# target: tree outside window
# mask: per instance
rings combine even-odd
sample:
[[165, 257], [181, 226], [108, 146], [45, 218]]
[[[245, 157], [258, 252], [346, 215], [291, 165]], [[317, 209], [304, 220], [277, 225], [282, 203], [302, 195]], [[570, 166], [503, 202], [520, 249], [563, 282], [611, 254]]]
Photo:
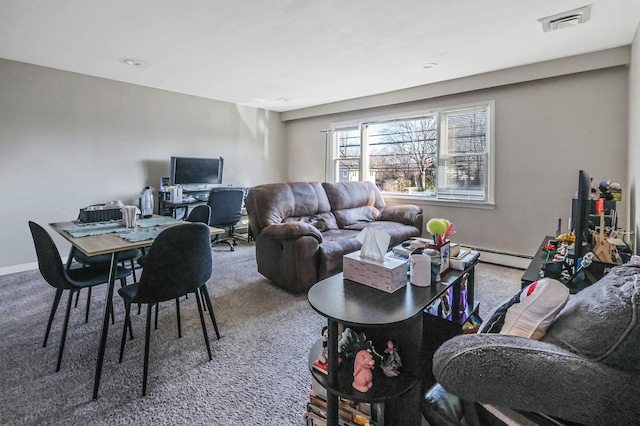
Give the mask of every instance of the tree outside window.
[[369, 180], [375, 183], [383, 193], [397, 193], [444, 199], [460, 199], [474, 201], [486, 201], [489, 164], [489, 140], [487, 136], [488, 104], [468, 108], [443, 111], [400, 119], [371, 121], [357, 127], [334, 128], [334, 161], [337, 181], [354, 180]]

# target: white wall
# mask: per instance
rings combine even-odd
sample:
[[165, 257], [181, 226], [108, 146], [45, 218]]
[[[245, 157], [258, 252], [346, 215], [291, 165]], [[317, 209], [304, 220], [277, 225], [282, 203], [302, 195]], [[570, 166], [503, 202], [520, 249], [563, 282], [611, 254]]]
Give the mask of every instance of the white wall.
[[[37, 260], [26, 221], [32, 220], [44, 225], [51, 222], [73, 219], [78, 216], [78, 210], [86, 205], [120, 199], [127, 203], [137, 203], [138, 192], [146, 185], [158, 189], [160, 177], [168, 176], [170, 156], [221, 156], [225, 158], [224, 185], [247, 186], [268, 182], [285, 181], [287, 161], [283, 126], [277, 113], [91, 77], [0, 59], [0, 174], [3, 184], [1, 205], [0, 271], [11, 272]], [[55, 237], [64, 258], [70, 246], [60, 237]]]
[[[571, 200], [577, 188], [578, 171], [584, 168], [596, 181], [611, 180], [621, 183], [627, 191], [628, 72], [625, 65], [528, 81], [445, 96], [441, 96], [379, 108], [291, 119], [287, 124], [289, 159], [288, 180], [324, 180], [324, 134], [320, 132], [332, 123], [359, 118], [459, 105], [478, 101], [495, 100], [496, 209], [477, 209], [440, 206], [418, 202], [424, 209], [427, 217], [444, 217], [454, 222], [458, 229], [457, 241], [480, 248], [529, 255], [534, 254], [543, 237], [554, 233], [558, 216], [566, 226], [571, 210]], [[413, 200], [388, 200], [393, 204]], [[627, 223], [623, 210], [622, 222]]]

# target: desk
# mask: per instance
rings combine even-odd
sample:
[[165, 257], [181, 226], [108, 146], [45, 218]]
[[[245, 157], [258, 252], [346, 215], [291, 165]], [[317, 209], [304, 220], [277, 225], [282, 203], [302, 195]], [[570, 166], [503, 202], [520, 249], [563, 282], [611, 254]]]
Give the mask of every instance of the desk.
[[[75, 238], [63, 230], [74, 227], [74, 222], [69, 221], [49, 224], [54, 230], [68, 241], [76, 248], [80, 250], [88, 256], [92, 256], [102, 254], [112, 254], [111, 258], [110, 269], [106, 300], [104, 312], [96, 366], [93, 394], [93, 399], [97, 399], [106, 344], [109, 326], [109, 316], [111, 311], [113, 300], [112, 302], [115, 280], [115, 272], [118, 261], [117, 257], [119, 252], [131, 249], [148, 247], [152, 245], [153, 239], [135, 242], [130, 242], [112, 233]], [[212, 236], [224, 233], [223, 229], [210, 227]], [[179, 224], [165, 226], [175, 226]]]

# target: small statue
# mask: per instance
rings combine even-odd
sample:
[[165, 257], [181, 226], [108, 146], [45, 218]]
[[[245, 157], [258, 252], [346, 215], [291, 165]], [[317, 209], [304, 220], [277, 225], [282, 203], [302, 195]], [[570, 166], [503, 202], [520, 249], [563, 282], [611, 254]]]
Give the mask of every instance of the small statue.
[[354, 363], [354, 370], [353, 374], [354, 380], [352, 385], [354, 389], [364, 393], [368, 391], [372, 386], [373, 375], [371, 370], [375, 367], [375, 362], [371, 354], [371, 350], [360, 350], [357, 354]]
[[390, 339], [387, 343], [387, 347], [384, 352], [386, 354], [382, 363], [381, 367], [385, 375], [389, 377], [394, 377], [400, 374], [398, 370], [402, 365], [399, 354], [397, 352], [396, 348]]
[[312, 364], [315, 369], [321, 372], [326, 374], [328, 371], [328, 327], [324, 326], [322, 329], [322, 348], [321, 352], [316, 360]]

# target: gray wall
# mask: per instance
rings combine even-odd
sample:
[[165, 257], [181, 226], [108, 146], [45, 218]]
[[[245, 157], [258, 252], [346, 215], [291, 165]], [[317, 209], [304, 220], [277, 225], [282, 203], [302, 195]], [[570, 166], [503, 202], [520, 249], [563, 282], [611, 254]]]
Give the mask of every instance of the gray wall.
[[[325, 144], [323, 131], [333, 122], [458, 105], [479, 101], [495, 100], [495, 127], [496, 181], [495, 209], [460, 208], [404, 199], [390, 199], [387, 203], [415, 202], [423, 206], [427, 217], [444, 217], [456, 223], [458, 234], [453, 240], [476, 247], [504, 252], [529, 255], [534, 254], [543, 237], [555, 233], [557, 216], [562, 218], [564, 229], [571, 212], [571, 200], [577, 188], [578, 171], [584, 168], [596, 181], [611, 180], [621, 183], [627, 191], [628, 74], [626, 66], [618, 66], [538, 79], [468, 92], [438, 96], [391, 106], [333, 114], [325, 114], [330, 108], [321, 109], [323, 114], [313, 117], [311, 112], [305, 113], [306, 117], [298, 118], [293, 114], [282, 114], [287, 120], [287, 137], [289, 144], [289, 180], [324, 180], [324, 156]], [[622, 205], [622, 224], [626, 223], [626, 213]], [[376, 104], [378, 100], [372, 97], [371, 103]]]
[[640, 166], [640, 60], [640, 25], [636, 32], [634, 41], [632, 47], [632, 59], [629, 71], [629, 151], [628, 159], [629, 177], [629, 203], [627, 203], [631, 225], [630, 228], [634, 233], [633, 239], [635, 240], [636, 254], [640, 243]]
[[[119, 199], [127, 203], [137, 203], [138, 192], [147, 184], [157, 190], [160, 178], [168, 175], [170, 156], [221, 156], [225, 158], [224, 185], [249, 186], [265, 182], [285, 181], [287, 161], [283, 126], [277, 113], [96, 78], [0, 59], [0, 174], [4, 186], [1, 206], [0, 271], [7, 272], [24, 269], [37, 260], [26, 221], [31, 220], [44, 224], [77, 218], [79, 207]], [[63, 256], [67, 255], [69, 246], [61, 237], [55, 237]]]

